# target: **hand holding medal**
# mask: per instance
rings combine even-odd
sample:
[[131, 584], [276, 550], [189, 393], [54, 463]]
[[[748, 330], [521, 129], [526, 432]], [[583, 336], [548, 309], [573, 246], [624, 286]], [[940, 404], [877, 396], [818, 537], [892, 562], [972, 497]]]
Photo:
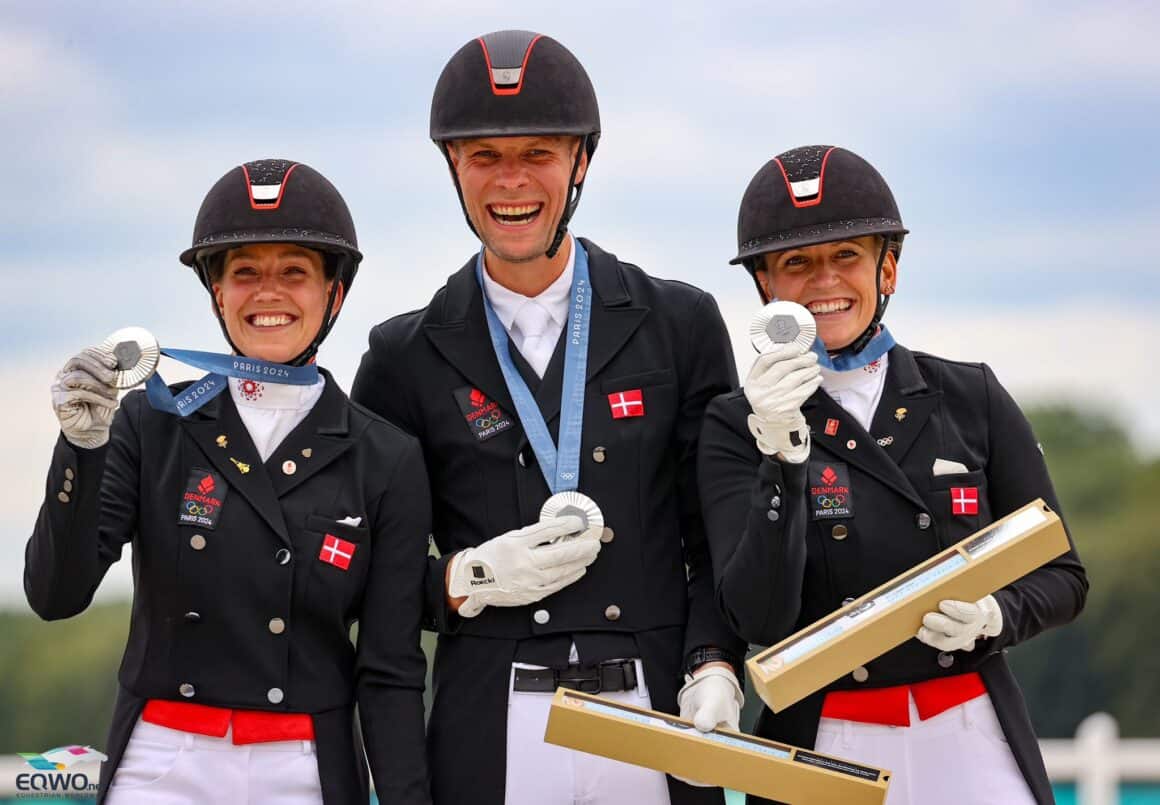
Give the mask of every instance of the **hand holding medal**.
[[811, 351], [816, 339], [816, 324], [810, 313], [796, 302], [775, 301], [766, 305], [754, 318], [749, 329], [751, 342], [760, 354], [744, 383], [744, 391], [753, 412], [746, 421], [761, 453], [793, 463], [803, 463], [809, 455], [809, 430], [800, 409], [805, 400], [820, 386], [821, 379], [817, 352]]

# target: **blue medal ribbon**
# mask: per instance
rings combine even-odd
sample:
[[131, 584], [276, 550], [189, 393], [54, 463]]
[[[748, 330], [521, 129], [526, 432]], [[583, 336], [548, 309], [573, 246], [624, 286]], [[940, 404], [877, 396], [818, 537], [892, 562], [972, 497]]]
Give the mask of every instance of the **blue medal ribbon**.
[[520, 420], [551, 494], [578, 489], [584, 401], [592, 301], [592, 293], [586, 252], [577, 239], [573, 238], [575, 256], [567, 322], [564, 329], [565, 345], [559, 447], [554, 443], [546, 422], [529, 388], [516, 367], [509, 351], [509, 335], [488, 299], [483, 281], [484, 253], [482, 248], [477, 260], [476, 271], [483, 299], [489, 332], [497, 359]]
[[187, 417], [226, 389], [228, 377], [296, 385], [312, 385], [318, 381], [318, 368], [313, 364], [297, 367], [241, 356], [187, 350], [162, 348], [160, 353], [186, 364], [210, 372], [174, 396], [156, 371], [151, 375], [146, 384], [147, 399], [154, 409]]
[[881, 324], [878, 331], [861, 351], [855, 354], [839, 354], [832, 357], [825, 349], [820, 338], [815, 340], [811, 348], [814, 353], [818, 355], [818, 362], [822, 367], [835, 371], [842, 372], [857, 369], [865, 366], [880, 358], [888, 352], [896, 343], [886, 326]]

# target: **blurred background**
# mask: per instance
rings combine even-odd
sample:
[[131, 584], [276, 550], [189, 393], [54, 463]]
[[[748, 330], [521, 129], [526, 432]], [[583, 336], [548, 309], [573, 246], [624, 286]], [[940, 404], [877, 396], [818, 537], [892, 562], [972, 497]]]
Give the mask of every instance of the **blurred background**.
[[[23, 547], [34, 521], [57, 428], [47, 393], [53, 375], [68, 356], [124, 325], [144, 325], [167, 346], [214, 350], [225, 347], [203, 290], [175, 256], [188, 244], [198, 204], [215, 179], [243, 160], [281, 156], [312, 164], [336, 183], [353, 210], [366, 260], [320, 359], [348, 389], [371, 324], [422, 305], [478, 247], [462, 219], [444, 161], [426, 137], [431, 90], [444, 61], [464, 42], [491, 29], [526, 28], [558, 37], [585, 63], [599, 94], [604, 130], [573, 230], [654, 274], [694, 283], [714, 293], [731, 328], [742, 377], [753, 359], [743, 333], [758, 300], [745, 271], [726, 264], [734, 252], [737, 205], [749, 179], [773, 154], [809, 142], [843, 145], [871, 160], [890, 182], [910, 231], [887, 321], [900, 343], [947, 357], [988, 362], [1032, 418], [1092, 585], [1087, 610], [1077, 622], [1019, 647], [1011, 655], [1041, 737], [1051, 740], [1060, 802], [1114, 803], [1076, 781], [1097, 761], [1122, 803], [1160, 802], [1160, 718], [1160, 553], [1155, 535], [1160, 486], [1160, 382], [1154, 346], [1160, 338], [1159, 194], [1160, 6], [1144, 2], [850, 3], [815, 1], [636, 4], [598, 0], [564, 6], [521, 2], [262, 2], [113, 0], [103, 3], [0, 0], [0, 331], [8, 364], [0, 461], [0, 582], [0, 757], [77, 742], [103, 748], [132, 589], [127, 560], [112, 569], [90, 611], [65, 623], [40, 624], [29, 612], [22, 593]], [[193, 374], [168, 362], [161, 369], [170, 382]], [[1088, 724], [1090, 742], [1072, 740], [1087, 717], [1103, 713]]]

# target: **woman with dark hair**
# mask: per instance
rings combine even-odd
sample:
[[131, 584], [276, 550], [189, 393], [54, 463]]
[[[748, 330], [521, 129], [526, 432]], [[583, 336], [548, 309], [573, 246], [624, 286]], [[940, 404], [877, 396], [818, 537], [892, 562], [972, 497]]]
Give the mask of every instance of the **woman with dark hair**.
[[[428, 803], [422, 699], [426, 665], [419, 641], [430, 510], [425, 468], [417, 441], [350, 401], [328, 372], [315, 366], [315, 354], [345, 299], [361, 258], [347, 205], [328, 179], [304, 164], [263, 159], [234, 168], [212, 187], [198, 214], [192, 246], [181, 255], [209, 292], [232, 355], [195, 354], [212, 373], [196, 384], [167, 387], [154, 374], [145, 393], [131, 392], [118, 404], [121, 360], [157, 349], [146, 334], [85, 350], [67, 362], [52, 386], [53, 404], [62, 428], [48, 473], [47, 494], [26, 554], [25, 587], [31, 607], [45, 620], [69, 617], [85, 610], [107, 569], [131, 542], [135, 584], [132, 617], [99, 794], [109, 803], [367, 803], [366, 753], [381, 803]], [[350, 627], [359, 622], [357, 646], [350, 641]], [[357, 702], [363, 738], [353, 722]]]

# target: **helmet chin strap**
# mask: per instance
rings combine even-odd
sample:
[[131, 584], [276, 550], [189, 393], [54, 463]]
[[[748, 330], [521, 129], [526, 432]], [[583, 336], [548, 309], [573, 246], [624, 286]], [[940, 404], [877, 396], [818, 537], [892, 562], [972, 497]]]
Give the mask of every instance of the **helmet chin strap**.
[[563, 213], [558, 223], [554, 237], [545, 254], [550, 259], [556, 255], [567, 233], [568, 224], [579, 203], [583, 187], [583, 182], [576, 186], [575, 180], [579, 170], [582, 159], [586, 153], [590, 135], [584, 135], [580, 140], [568, 184], [568, 195]]
[[[285, 365], [298, 367], [308, 364], [315, 357], [322, 342], [329, 333], [338, 316], [331, 316], [340, 283], [343, 284], [352, 257], [344, 253], [337, 256], [338, 260], [323, 316], [322, 324], [317, 333], [305, 349], [292, 359], [285, 362]], [[221, 310], [213, 293], [212, 285], [209, 280], [209, 262], [210, 258], [197, 258], [196, 265], [199, 278], [209, 291], [215, 314], [224, 337], [234, 354], [244, 355], [231, 338]]]
[[884, 237], [882, 246], [877, 261], [875, 275], [875, 288], [877, 303], [875, 313], [865, 330], [850, 344], [832, 353], [836, 355], [855, 355], [862, 351], [876, 334], [890, 300], [890, 296], [884, 296], [881, 291], [882, 267], [892, 241], [890, 237]]

